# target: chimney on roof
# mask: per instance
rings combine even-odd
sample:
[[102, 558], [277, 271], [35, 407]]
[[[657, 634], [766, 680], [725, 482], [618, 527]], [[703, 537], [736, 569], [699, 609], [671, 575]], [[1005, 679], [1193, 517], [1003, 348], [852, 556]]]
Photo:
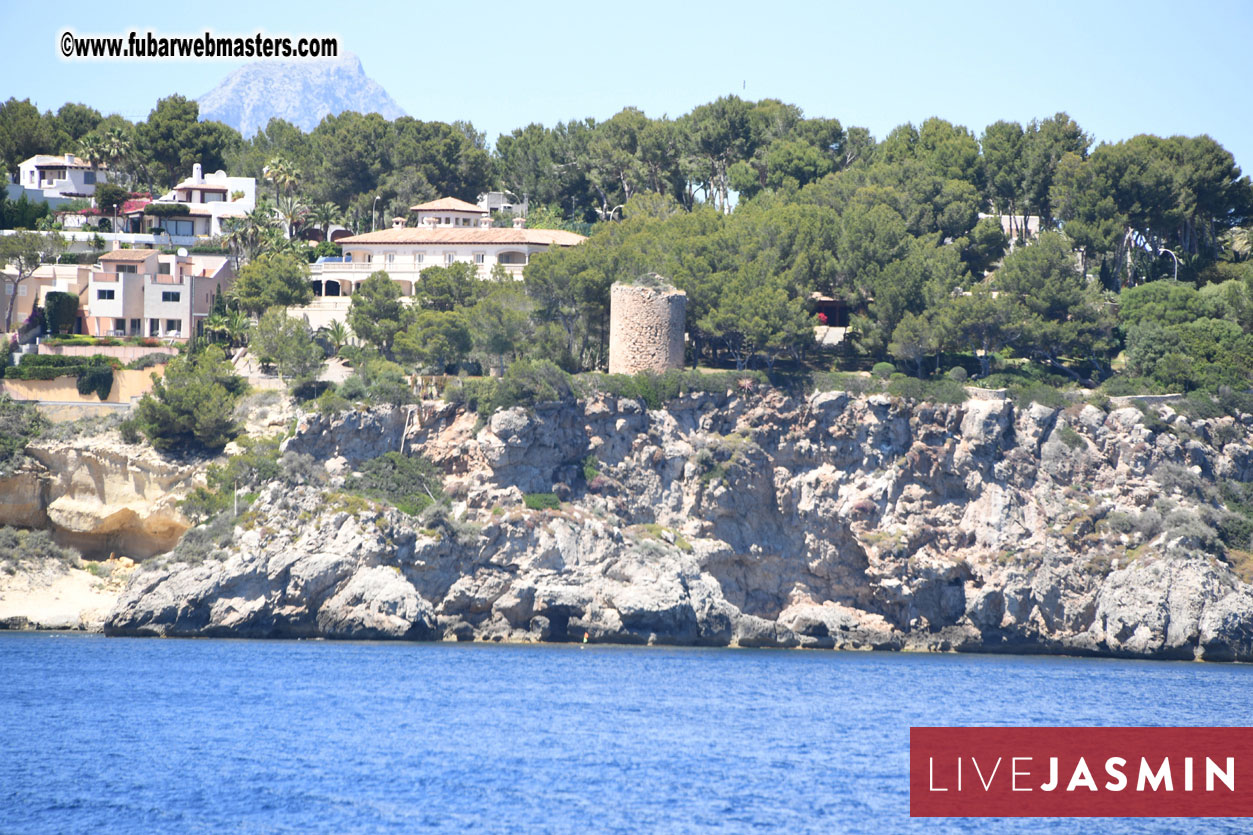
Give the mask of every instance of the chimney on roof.
[[204, 179], [202, 165], [196, 162], [193, 166], [193, 181], [196, 183], [203, 183]]
[[438, 218], [431, 216], [426, 217], [422, 218], [422, 225], [429, 229], [433, 229], [437, 226], [438, 222]]
[[525, 218], [521, 217], [514, 217], [512, 223], [514, 229], [521, 229], [525, 228]]
[[112, 239], [111, 251], [117, 251], [121, 249], [121, 241], [117, 238]]
[[393, 217], [392, 224], [393, 229], [403, 228], [405, 225], [405, 217]]
[[77, 162], [74, 154], [70, 153], [66, 153], [65, 157], [67, 165], [73, 165]]
[[492, 219], [488, 216], [484, 216], [480, 218], [478, 224], [480, 228], [490, 228], [492, 225]]

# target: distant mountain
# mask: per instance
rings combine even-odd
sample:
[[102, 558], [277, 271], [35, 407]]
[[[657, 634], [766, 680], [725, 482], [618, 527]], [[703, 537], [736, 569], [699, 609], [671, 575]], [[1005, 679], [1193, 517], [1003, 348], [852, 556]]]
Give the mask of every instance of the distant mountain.
[[336, 58], [295, 61], [260, 61], [245, 65], [228, 76], [215, 88], [198, 99], [201, 119], [221, 121], [238, 129], [245, 138], [251, 137], [275, 116], [284, 119], [309, 132], [327, 115], [350, 110], [366, 113], [377, 112], [390, 120], [406, 114], [380, 85], [366, 75], [357, 56], [349, 52]]

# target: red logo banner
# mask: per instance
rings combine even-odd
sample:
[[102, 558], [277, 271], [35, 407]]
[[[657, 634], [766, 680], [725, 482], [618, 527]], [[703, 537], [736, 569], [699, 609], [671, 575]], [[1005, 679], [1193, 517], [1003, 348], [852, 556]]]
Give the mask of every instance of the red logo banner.
[[918, 817], [1253, 817], [1253, 728], [1198, 727], [1070, 728], [1046, 727], [916, 727], [910, 729], [910, 814]]

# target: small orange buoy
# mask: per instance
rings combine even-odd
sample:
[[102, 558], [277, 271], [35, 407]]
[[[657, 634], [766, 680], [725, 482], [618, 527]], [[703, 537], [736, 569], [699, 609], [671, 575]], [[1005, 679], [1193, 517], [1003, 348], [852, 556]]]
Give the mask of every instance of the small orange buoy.
[[586, 630], [583, 637], [583, 644], [587, 644], [589, 640], [589, 634]]

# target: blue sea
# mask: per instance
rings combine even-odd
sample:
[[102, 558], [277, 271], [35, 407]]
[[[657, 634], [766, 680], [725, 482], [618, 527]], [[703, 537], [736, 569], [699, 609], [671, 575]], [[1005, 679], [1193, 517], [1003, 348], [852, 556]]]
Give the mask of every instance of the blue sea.
[[989, 724], [1138, 725], [1253, 725], [1253, 666], [1055, 658], [763, 650], [133, 639], [46, 633], [0, 633], [0, 833], [216, 832], [408, 832], [418, 830], [494, 832], [1038, 832], [1249, 831], [1249, 826], [1231, 820], [911, 820], [908, 816], [908, 736], [910, 725]]

